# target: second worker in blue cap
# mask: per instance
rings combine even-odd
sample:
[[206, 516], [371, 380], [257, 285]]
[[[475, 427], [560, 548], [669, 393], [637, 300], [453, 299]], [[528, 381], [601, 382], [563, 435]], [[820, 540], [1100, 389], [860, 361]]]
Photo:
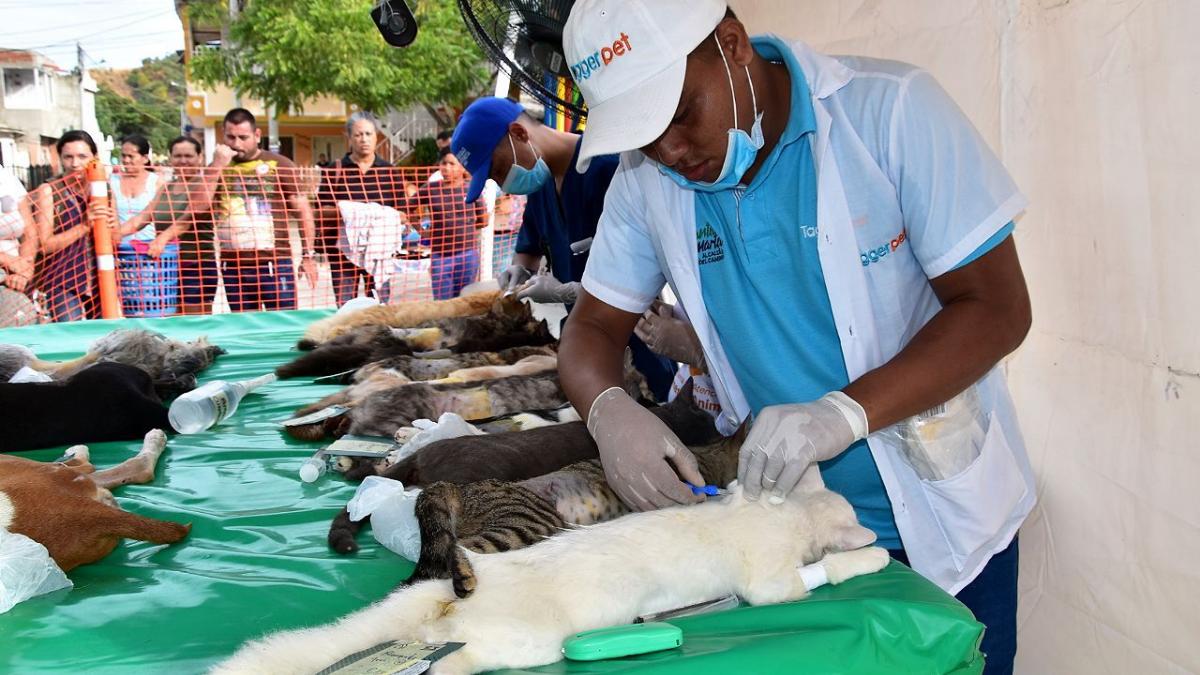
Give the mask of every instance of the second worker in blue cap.
[[[513, 259], [498, 279], [502, 289], [537, 302], [574, 304], [588, 257], [587, 249], [594, 234], [604, 205], [604, 198], [618, 165], [618, 155], [604, 155], [594, 158], [584, 173], [574, 171], [583, 135], [555, 130], [529, 115], [519, 103], [508, 98], [486, 97], [474, 101], [462, 114], [451, 142], [451, 149], [472, 177], [466, 197], [468, 203], [478, 198], [490, 177], [508, 194], [528, 197]], [[645, 377], [659, 401], [665, 401], [674, 370], [670, 361], [654, 354], [635, 336], [630, 341], [635, 366]], [[549, 273], [537, 274], [545, 258]]]

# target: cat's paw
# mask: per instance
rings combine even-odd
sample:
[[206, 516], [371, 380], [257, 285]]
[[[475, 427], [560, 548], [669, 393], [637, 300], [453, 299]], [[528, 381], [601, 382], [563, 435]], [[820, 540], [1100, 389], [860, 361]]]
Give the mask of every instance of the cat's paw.
[[829, 583], [836, 585], [854, 577], [879, 571], [886, 567], [890, 559], [888, 552], [884, 548], [874, 546], [850, 551], [835, 553], [828, 555], [822, 559], [821, 563], [825, 570]]

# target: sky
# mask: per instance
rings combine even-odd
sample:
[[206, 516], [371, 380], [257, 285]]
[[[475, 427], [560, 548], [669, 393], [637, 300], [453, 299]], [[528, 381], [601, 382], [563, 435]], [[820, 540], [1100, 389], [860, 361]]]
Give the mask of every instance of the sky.
[[139, 66], [143, 58], [165, 56], [183, 48], [183, 33], [172, 0], [0, 0], [0, 48], [33, 49], [52, 59], [61, 67], [70, 70], [76, 63], [75, 42], [81, 43], [87, 56], [88, 68], [131, 68]]

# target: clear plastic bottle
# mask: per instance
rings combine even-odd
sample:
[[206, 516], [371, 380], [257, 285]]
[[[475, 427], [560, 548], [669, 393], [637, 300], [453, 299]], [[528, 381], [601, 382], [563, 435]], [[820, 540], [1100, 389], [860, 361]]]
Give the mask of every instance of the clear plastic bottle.
[[325, 450], [320, 450], [311, 457], [305, 460], [299, 470], [299, 475], [302, 481], [306, 483], [313, 483], [328, 470], [328, 457]]
[[180, 434], [193, 434], [202, 432], [223, 421], [234, 413], [243, 397], [261, 386], [275, 381], [276, 377], [273, 372], [253, 379], [236, 382], [220, 380], [210, 382], [177, 398], [170, 407], [168, 417], [173, 428]]

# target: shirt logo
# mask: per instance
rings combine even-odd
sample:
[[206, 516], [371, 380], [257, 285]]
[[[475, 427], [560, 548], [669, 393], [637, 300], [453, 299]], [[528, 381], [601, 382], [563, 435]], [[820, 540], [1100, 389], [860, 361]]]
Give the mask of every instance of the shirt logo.
[[860, 253], [860, 260], [864, 268], [881, 260], [889, 254], [895, 252], [901, 244], [905, 243], [906, 237], [906, 230], [902, 230], [899, 234], [889, 242], [883, 244], [878, 247]]
[[456, 157], [459, 162], [465, 167], [468, 163], [471, 155], [469, 148], [463, 147], [456, 153]]
[[594, 73], [610, 63], [618, 57], [624, 55], [632, 50], [629, 36], [622, 31], [619, 38], [613, 41], [611, 46], [605, 46], [599, 49], [591, 55], [582, 59], [570, 67], [573, 78], [577, 81], [586, 80]]
[[719, 262], [724, 259], [723, 241], [711, 224], [707, 223], [697, 231], [697, 239], [698, 261], [700, 265]]

